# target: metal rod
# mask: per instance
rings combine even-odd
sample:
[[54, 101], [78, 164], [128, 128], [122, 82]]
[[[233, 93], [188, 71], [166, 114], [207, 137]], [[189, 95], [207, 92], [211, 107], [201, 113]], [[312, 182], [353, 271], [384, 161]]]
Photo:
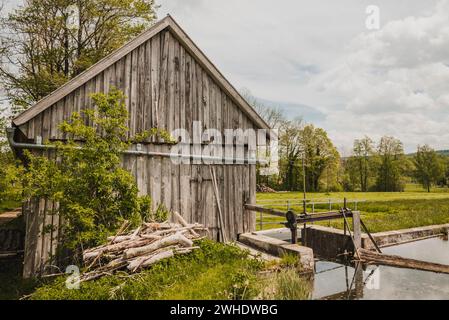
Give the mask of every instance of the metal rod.
[[306, 179], [305, 162], [305, 151], [304, 151], [302, 159], [303, 178], [303, 200], [306, 200]]
[[[150, 156], [155, 156], [177, 158], [181, 159], [202, 160], [210, 161], [237, 162], [241, 162], [249, 164], [268, 164], [268, 161], [264, 160], [256, 160], [248, 158], [233, 158], [219, 157], [198, 155], [188, 154], [179, 154], [158, 152], [135, 150], [127, 150], [120, 152], [123, 154], [133, 155]], [[43, 150], [52, 149], [56, 149], [56, 145], [50, 145], [25, 143], [21, 143], [14, 141], [13, 135], [14, 135], [15, 128], [7, 128], [7, 135], [9, 144], [12, 148], [23, 149], [38, 149]], [[84, 149], [81, 147], [75, 147], [75, 149]]]
[[381, 249], [379, 247], [375, 241], [371, 234], [362, 220], [363, 219], [360, 219], [360, 223], [362, 227], [367, 234], [369, 238], [374, 245], [376, 249], [379, 253], [382, 253]]

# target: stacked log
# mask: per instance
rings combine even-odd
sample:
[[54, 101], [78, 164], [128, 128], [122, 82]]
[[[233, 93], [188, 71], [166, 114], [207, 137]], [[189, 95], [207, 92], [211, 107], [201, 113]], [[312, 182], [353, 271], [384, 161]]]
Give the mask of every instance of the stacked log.
[[83, 274], [80, 281], [89, 281], [110, 274], [115, 271], [124, 269], [130, 272], [136, 272], [149, 267], [159, 261], [172, 257], [176, 255], [189, 253], [198, 248], [194, 246], [193, 241], [202, 238], [207, 230], [204, 226], [197, 224], [187, 224], [184, 219], [175, 213], [175, 217], [179, 223], [172, 223], [168, 222], [160, 223], [145, 223], [140, 227], [126, 234], [119, 234], [113, 237], [108, 238], [107, 244], [83, 251], [83, 259], [85, 266], [88, 266], [88, 272]]
[[256, 190], [257, 192], [266, 193], [277, 193], [277, 191], [269, 187], [264, 184], [257, 184], [256, 186]]

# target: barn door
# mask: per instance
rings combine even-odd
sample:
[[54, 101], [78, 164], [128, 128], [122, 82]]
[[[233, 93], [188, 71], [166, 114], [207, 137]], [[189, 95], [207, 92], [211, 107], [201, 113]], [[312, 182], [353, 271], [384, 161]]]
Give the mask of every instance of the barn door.
[[193, 165], [190, 182], [191, 187], [192, 217], [192, 222], [197, 222], [202, 224], [209, 228], [210, 238], [216, 240], [218, 239], [218, 216], [217, 214], [218, 210], [213, 187], [212, 179], [208, 165]]

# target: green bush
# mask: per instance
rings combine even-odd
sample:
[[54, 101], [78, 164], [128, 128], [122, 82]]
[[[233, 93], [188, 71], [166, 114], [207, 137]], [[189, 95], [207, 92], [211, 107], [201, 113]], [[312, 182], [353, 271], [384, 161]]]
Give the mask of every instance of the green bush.
[[124, 101], [125, 97], [121, 91], [113, 89], [107, 94], [98, 93], [91, 96], [96, 109], [84, 110], [84, 118], [78, 113], [73, 113], [70, 120], [60, 125], [60, 129], [64, 134], [66, 141], [56, 143], [55, 154], [49, 157], [27, 153], [28, 169], [24, 177], [24, 190], [26, 198], [44, 198], [59, 202], [60, 206], [59, 211], [65, 222], [62, 230], [64, 247], [79, 253], [81, 248], [98, 245], [106, 240], [107, 236], [113, 234], [126, 220], [137, 226], [143, 219], [152, 219], [151, 200], [147, 197], [139, 198], [136, 183], [131, 173], [121, 167], [122, 152], [128, 149], [132, 142], [138, 142], [156, 134], [168, 140], [168, 136], [164, 131], [155, 129], [141, 133], [130, 139], [127, 124], [128, 114]]

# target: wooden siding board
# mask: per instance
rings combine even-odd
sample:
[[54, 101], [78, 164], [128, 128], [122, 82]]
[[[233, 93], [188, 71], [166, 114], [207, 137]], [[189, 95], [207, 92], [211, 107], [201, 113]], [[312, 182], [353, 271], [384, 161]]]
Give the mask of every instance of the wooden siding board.
[[[152, 103], [153, 98], [152, 94], [151, 71], [152, 66], [151, 65], [151, 43], [150, 41], [145, 44], [145, 60], [144, 71], [145, 75], [144, 84], [144, 90], [145, 102], [144, 106], [145, 112], [143, 130], [149, 130], [153, 127], [152, 122], [152, 117], [153, 113], [152, 108], [153, 104]], [[151, 141], [147, 138], [147, 142]]]
[[138, 52], [137, 69], [137, 86], [136, 97], [137, 101], [136, 120], [136, 133], [140, 133], [144, 130], [145, 126], [145, 116], [146, 111], [145, 104], [145, 47], [146, 46], [142, 45], [134, 52]]
[[180, 102], [179, 111], [179, 121], [176, 127], [182, 129], [187, 129], [186, 115], [187, 113], [186, 106], [187, 104], [185, 99], [189, 97], [186, 94], [186, 80], [185, 76], [186, 62], [185, 49], [180, 45], [180, 65], [178, 77], [179, 85], [179, 98]]
[[[124, 79], [123, 77], [124, 88], [123, 92], [125, 97], [125, 103], [128, 114], [128, 128], [132, 127], [131, 126], [131, 112], [132, 114], [131, 105], [131, 92], [132, 70], [132, 53], [128, 54], [124, 57]], [[129, 130], [127, 134], [129, 139], [131, 134]]]
[[[161, 203], [161, 188], [162, 184], [161, 180], [161, 176], [162, 168], [161, 170], [162, 162], [162, 157], [151, 157], [149, 161], [149, 169], [148, 167], [150, 177], [149, 180], [149, 184], [150, 195], [152, 199], [153, 210], [156, 210], [158, 205]], [[152, 147], [155, 152], [160, 152], [161, 146], [156, 145]]]
[[159, 93], [159, 114], [160, 118], [159, 129], [168, 129], [166, 122], [167, 113], [168, 105], [168, 73], [169, 55], [170, 33], [165, 31], [162, 38], [161, 36], [161, 66], [160, 79], [159, 86], [160, 84]]
[[159, 103], [160, 99], [159, 92], [159, 83], [161, 66], [161, 62], [160, 58], [161, 52], [160, 45], [161, 47], [161, 40], [160, 35], [156, 35], [151, 41], [151, 80], [152, 102], [152, 127], [159, 128]]
[[183, 128], [185, 128], [189, 134], [190, 137], [192, 137], [191, 132], [192, 134], [191, 126], [193, 121], [192, 112], [193, 95], [192, 94], [192, 76], [191, 59], [189, 55], [185, 53], [185, 51], [183, 48], [184, 56], [184, 82], [183, 80], [184, 86], [184, 101], [185, 117], [183, 125]]
[[133, 137], [137, 134], [137, 125], [138, 119], [137, 121], [138, 105], [138, 66], [138, 50], [132, 52], [132, 64], [131, 62], [132, 68], [130, 86], [130, 136]]
[[[167, 210], [171, 210], [172, 202], [171, 204], [172, 198], [172, 187], [171, 166], [171, 162], [170, 158], [164, 157], [163, 159], [162, 157], [161, 170], [161, 183], [162, 181], [161, 190], [161, 197], [162, 203], [166, 206]], [[168, 147], [164, 144], [162, 147], [162, 152], [166, 153], [168, 151]]]

